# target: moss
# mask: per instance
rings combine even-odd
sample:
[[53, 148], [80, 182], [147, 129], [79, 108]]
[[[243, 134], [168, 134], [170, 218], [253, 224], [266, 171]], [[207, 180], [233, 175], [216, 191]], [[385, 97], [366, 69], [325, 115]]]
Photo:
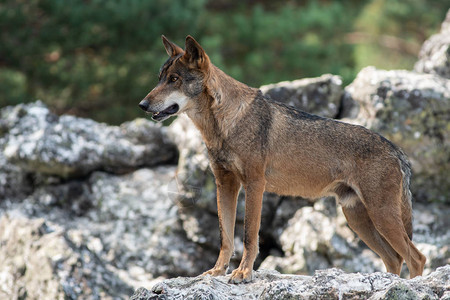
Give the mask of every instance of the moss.
[[399, 283], [390, 288], [389, 289], [384, 295], [385, 296], [381, 299], [398, 300], [408, 300], [419, 299], [419, 298], [415, 292], [413, 291], [407, 286], [401, 283]]

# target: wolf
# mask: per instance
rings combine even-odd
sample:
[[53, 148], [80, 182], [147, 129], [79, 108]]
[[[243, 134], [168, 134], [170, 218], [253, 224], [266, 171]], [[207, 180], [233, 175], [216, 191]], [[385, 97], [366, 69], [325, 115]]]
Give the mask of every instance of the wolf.
[[258, 234], [260, 226], [263, 191], [315, 199], [326, 196], [335, 196], [340, 204], [349, 225], [368, 246], [382, 258], [388, 272], [399, 275], [404, 260], [409, 270], [411, 278], [422, 274], [426, 258], [412, 243], [412, 211], [410, 187], [411, 167], [406, 155], [401, 149], [380, 135], [363, 127], [309, 114], [266, 98], [259, 89], [250, 87], [230, 77], [212, 63], [204, 50], [193, 37], [187, 36], [184, 50], [162, 35], [163, 44], [169, 57], [159, 71], [159, 83], [139, 104], [140, 109], [152, 114], [153, 120], [160, 121], [185, 112], [199, 130], [206, 145], [217, 188], [217, 201], [221, 247], [215, 267], [204, 273], [214, 276], [226, 274], [234, 248], [234, 237], [237, 197], [242, 186], [245, 191], [244, 249], [240, 266], [231, 273], [230, 283], [251, 282], [254, 262], [258, 252]]

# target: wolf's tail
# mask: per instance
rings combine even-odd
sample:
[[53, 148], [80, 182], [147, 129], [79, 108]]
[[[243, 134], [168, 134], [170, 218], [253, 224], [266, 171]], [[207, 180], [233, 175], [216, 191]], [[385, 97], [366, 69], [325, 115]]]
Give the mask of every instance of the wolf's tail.
[[398, 149], [397, 156], [398, 157], [402, 174], [402, 210], [401, 208], [402, 214], [402, 220], [407, 233], [410, 239], [412, 240], [413, 231], [412, 220], [413, 216], [412, 215], [412, 195], [410, 191], [410, 181], [412, 173], [411, 170], [411, 165], [406, 154], [402, 150]]

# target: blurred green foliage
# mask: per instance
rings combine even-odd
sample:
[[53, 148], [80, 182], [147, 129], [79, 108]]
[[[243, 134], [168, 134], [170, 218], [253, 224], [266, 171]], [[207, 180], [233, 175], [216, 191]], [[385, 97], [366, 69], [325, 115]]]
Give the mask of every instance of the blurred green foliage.
[[450, 1], [434, 0], [379, 0], [368, 2], [356, 20], [354, 27], [356, 32], [363, 32], [365, 37], [360, 40], [358, 45], [355, 49], [355, 61], [357, 69], [370, 65], [374, 65], [380, 68], [387, 69], [411, 69], [414, 64], [417, 60], [417, 55], [423, 42], [431, 35], [438, 32], [441, 24], [445, 18], [445, 14], [450, 7]]
[[253, 86], [274, 82], [331, 73], [343, 76], [345, 84], [351, 82], [361, 67], [371, 64], [389, 69], [402, 67], [411, 69], [421, 44], [432, 33], [438, 31], [447, 9], [445, 1], [413, 0], [281, 1], [171, 0], [3, 0], [0, 4], [0, 106], [41, 99], [59, 113], [70, 113], [116, 124], [143, 115], [136, 104], [156, 85], [158, 70], [167, 57], [159, 38], [162, 33], [182, 46], [186, 35], [193, 35], [204, 47], [214, 63], [237, 79]]

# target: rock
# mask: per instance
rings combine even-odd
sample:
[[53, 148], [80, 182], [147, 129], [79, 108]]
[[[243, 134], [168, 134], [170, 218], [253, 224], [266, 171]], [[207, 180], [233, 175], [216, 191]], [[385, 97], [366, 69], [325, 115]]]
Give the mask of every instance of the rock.
[[381, 134], [402, 148], [408, 155], [412, 163], [413, 173], [411, 188], [415, 198], [421, 201], [432, 200], [450, 203], [450, 183], [448, 179], [450, 155], [450, 80], [435, 75], [423, 74], [400, 70], [392, 71], [378, 70], [372, 67], [367, 67], [362, 70], [352, 84], [347, 87], [346, 91], [359, 106], [358, 116], [354, 119], [344, 119], [347, 121], [365, 126]]
[[308, 78], [292, 81], [288, 81], [262, 86], [260, 88], [265, 95], [268, 96], [274, 100], [293, 106], [304, 111], [322, 116], [332, 118], [337, 117], [341, 103], [341, 97], [343, 93], [342, 84], [342, 80], [340, 76], [325, 74], [320, 77], [314, 78]]
[[89, 210], [93, 208], [93, 205], [91, 197], [93, 195], [91, 191], [90, 186], [83, 181], [79, 180], [72, 180], [64, 183], [58, 184], [43, 185], [35, 189], [35, 190], [28, 199], [31, 203], [35, 204], [35, 208], [39, 208], [39, 213], [29, 211], [30, 216], [42, 213], [46, 213], [51, 214], [52, 209], [59, 208], [68, 213], [78, 216], [84, 216]]
[[0, 290], [0, 299], [62, 299], [95, 298], [110, 299], [114, 297], [124, 297], [132, 292], [131, 288], [111, 272], [105, 264], [101, 261], [87, 248], [85, 244], [77, 245], [62, 227], [54, 223], [40, 219], [30, 219], [22, 217], [3, 215], [0, 219], [0, 258], [0, 280], [2, 288]]
[[[93, 256], [104, 264], [111, 276], [115, 276], [128, 286], [152, 282], [160, 276], [174, 276], [178, 275], [191, 276], [198, 275], [214, 264], [216, 254], [187, 239], [179, 220], [177, 203], [170, 201], [168, 186], [175, 174], [175, 166], [162, 166], [153, 169], [143, 168], [125, 175], [117, 175], [104, 172], [93, 172], [86, 181], [70, 181], [66, 183], [41, 187], [20, 202], [6, 199], [0, 202], [0, 214], [22, 215], [29, 220], [39, 218], [59, 228], [61, 235], [66, 236], [79, 248], [88, 249]], [[91, 279], [92, 286], [101, 286], [100, 277]], [[62, 284], [75, 280], [70, 273], [67, 278], [61, 279]], [[112, 295], [118, 297], [122, 291], [111, 290]], [[27, 286], [29, 282], [24, 279], [19, 285]], [[18, 249], [22, 246], [18, 242], [13, 245]], [[36, 236], [36, 243], [40, 243], [40, 236]], [[4, 283], [0, 275], [0, 285]], [[9, 283], [5, 283], [9, 288]]]
[[[279, 237], [282, 253], [277, 255], [270, 255], [264, 259], [260, 267], [264, 269], [273, 269], [282, 273], [305, 274], [312, 274], [316, 270], [326, 268], [337, 267], [348, 272], [369, 272], [386, 271], [381, 259], [365, 245], [349, 227], [340, 207], [332, 209], [336, 202], [331, 198], [324, 198], [315, 203], [313, 207], [303, 207], [299, 209], [288, 223], [284, 230], [280, 230]], [[414, 206], [413, 230], [413, 240], [418, 249], [426, 256], [427, 260], [424, 271], [424, 275], [428, 274], [440, 266], [450, 264], [450, 241], [449, 222], [450, 206], [443, 204], [425, 205], [417, 202]], [[401, 275], [407, 278], [408, 272], [405, 264]]]
[[[75, 227], [80, 230], [88, 242], [92, 244], [97, 244], [95, 254], [103, 260], [115, 265], [120, 270], [133, 270], [137, 274], [146, 274], [146, 280], [151, 280], [161, 276], [173, 276], [177, 275], [194, 276], [202, 272], [214, 262], [214, 255], [187, 238], [179, 219], [179, 209], [176, 202], [171, 201], [169, 185], [175, 175], [175, 166], [162, 166], [154, 169], [143, 168], [125, 175], [114, 175], [103, 172], [95, 172], [79, 187], [79, 194], [71, 193], [82, 203], [86, 203], [90, 205], [72, 221], [65, 224], [68, 229]], [[40, 206], [39, 211], [33, 214], [42, 216], [43, 212], [48, 220], [55, 215], [55, 205], [49, 205], [39, 199], [51, 198], [56, 189], [43, 188], [28, 198]], [[63, 209], [61, 213], [69, 213], [75, 211], [81, 211], [58, 204]], [[55, 221], [64, 217], [56, 215]], [[64, 199], [64, 193], [60, 193], [60, 199]], [[60, 191], [65, 191], [64, 187], [59, 187]]]
[[204, 250], [195, 243], [187, 239], [186, 234], [180, 224], [178, 214], [178, 206], [168, 196], [169, 190], [168, 186], [175, 174], [175, 167], [164, 166], [153, 169], [141, 169], [127, 175], [115, 176], [101, 172], [94, 173], [89, 180], [90, 189], [93, 193], [90, 197], [94, 207], [87, 215], [87, 222], [84, 228], [102, 240], [104, 258], [113, 262], [118, 268], [129, 270], [133, 268], [141, 268], [143, 273], [149, 274], [154, 278], [162, 275], [167, 276], [185, 275], [190, 276], [197, 275], [208, 267], [213, 261], [213, 255]]
[[341, 209], [337, 210], [334, 198], [324, 198], [317, 201], [313, 207], [307, 206], [298, 209], [279, 235], [279, 242], [283, 251], [281, 256], [271, 255], [264, 259], [260, 267], [264, 269], [274, 269], [283, 273], [296, 274], [313, 274], [315, 270], [337, 267], [349, 272], [371, 272], [380, 271], [384, 268], [380, 259], [364, 245], [360, 245], [358, 237], [349, 229]]
[[235, 285], [227, 283], [228, 277], [224, 276], [214, 277], [209, 276], [190, 278], [179, 277], [174, 279], [166, 280], [153, 286], [150, 291], [140, 287], [130, 299], [142, 300], [151, 299], [370, 299], [448, 299], [450, 287], [450, 265], [438, 269], [427, 277], [418, 277], [411, 280], [402, 279], [395, 275], [387, 273], [357, 274], [349, 274], [337, 269], [331, 269], [316, 271], [314, 276], [288, 275], [283, 275], [273, 271], [260, 270], [254, 274], [254, 279], [251, 283]]
[[419, 250], [428, 258], [425, 267], [424, 274], [428, 274], [437, 267], [450, 264], [450, 231], [447, 229], [450, 228], [450, 220], [448, 217], [450, 214], [450, 206], [443, 204], [425, 205], [417, 202], [414, 206], [414, 214], [413, 223], [414, 229], [413, 240]]
[[345, 121], [357, 118], [360, 110], [360, 106], [358, 102], [354, 100], [348, 88], [346, 86], [342, 99], [340, 116], [339, 114], [338, 119], [342, 119]]
[[[32, 191], [32, 181], [29, 175], [16, 165], [9, 162], [3, 153], [3, 151], [0, 151], [0, 198], [19, 198], [24, 196], [28, 194]], [[3, 150], [3, 146], [6, 142], [9, 128], [4, 120], [0, 117], [0, 150]], [[1, 111], [0, 116], [2, 116]]]
[[214, 214], [217, 210], [215, 200], [215, 191], [216, 193], [215, 180], [213, 174], [209, 167], [209, 161], [207, 151], [200, 133], [187, 116], [183, 114], [176, 119], [168, 128], [168, 136], [177, 147], [179, 154], [177, 174], [176, 181], [172, 187], [173, 193], [173, 200], [182, 202], [187, 206], [191, 206], [194, 204], [201, 206]]
[[[5, 156], [0, 152], [0, 199], [11, 198], [19, 198], [30, 193], [32, 190], [32, 181], [29, 175], [16, 165], [9, 163]], [[0, 146], [2, 143], [2, 139], [0, 136]]]
[[116, 173], [128, 172], [139, 167], [156, 165], [176, 161], [176, 148], [168, 141], [160, 127], [149, 121], [140, 119], [123, 124], [119, 127], [98, 123], [92, 120], [74, 117], [67, 115], [59, 116], [52, 114], [46, 106], [39, 102], [28, 104], [21, 104], [14, 107], [7, 107], [1, 110], [0, 117], [0, 125], [3, 142], [0, 148], [8, 161], [28, 172], [52, 175], [64, 178], [84, 176], [95, 170], [105, 170]]
[[180, 206], [180, 218], [187, 235], [192, 241], [215, 248], [220, 244], [218, 231], [218, 227], [215, 178], [209, 166], [209, 161], [206, 147], [203, 142], [200, 133], [189, 118], [185, 115], [181, 115], [172, 123], [168, 129], [168, 135], [177, 146], [180, 154], [178, 162], [177, 174], [175, 180], [171, 182], [170, 188], [171, 192], [170, 198]]
[[421, 49], [419, 55], [419, 61], [414, 65], [414, 70], [418, 72], [434, 74], [450, 79], [450, 9], [447, 13], [446, 18], [442, 24], [440, 33], [433, 35], [427, 40], [426, 40]]
[[[284, 227], [280, 227], [275, 238], [280, 246], [281, 252], [268, 255], [261, 263], [260, 268], [276, 270], [282, 273], [297, 274], [313, 274], [315, 270], [336, 267], [349, 272], [369, 272], [386, 271], [381, 259], [364, 244], [359, 238], [348, 226], [345, 218], [340, 207], [336, 207], [336, 201], [332, 198], [324, 198], [319, 200], [312, 206], [297, 208], [296, 212]], [[426, 205], [419, 203], [414, 205], [413, 240], [418, 249], [428, 258], [425, 266], [424, 275], [428, 274], [440, 266], [450, 264], [450, 233], [448, 229], [450, 225], [450, 220], [446, 216], [450, 215], [450, 206], [443, 204]], [[408, 272], [406, 266], [403, 267], [402, 276], [407, 278]]]

